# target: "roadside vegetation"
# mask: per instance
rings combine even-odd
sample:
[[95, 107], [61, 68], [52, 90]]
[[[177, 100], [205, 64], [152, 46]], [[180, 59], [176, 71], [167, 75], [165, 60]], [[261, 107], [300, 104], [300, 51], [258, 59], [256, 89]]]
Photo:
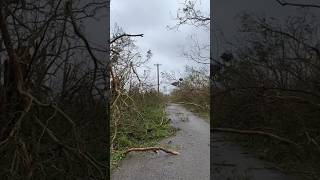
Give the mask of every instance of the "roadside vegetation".
[[[166, 78], [174, 82], [176, 87], [170, 95], [170, 101], [180, 104], [187, 108], [189, 110], [195, 113], [204, 118], [209, 120], [210, 112], [210, 76], [209, 72], [210, 58], [209, 56], [210, 52], [210, 47], [209, 40], [204, 43], [199, 41], [198, 36], [194, 34], [189, 36], [192, 43], [185, 46], [182, 52], [182, 56], [190, 61], [194, 65], [185, 67], [184, 77], [175, 77], [175, 75], [170, 73], [165, 73]], [[203, 12], [197, 9], [200, 2], [192, 0], [186, 0], [182, 5], [176, 12], [176, 24], [172, 26], [167, 26], [171, 29], [178, 29], [182, 26], [188, 25], [197, 27], [205, 32], [210, 33], [209, 31], [210, 21], [209, 12]]]
[[[320, 8], [318, 4], [306, 3], [292, 3], [292, 1], [283, 1], [273, 0], [279, 5], [289, 9], [296, 10], [296, 14], [285, 17], [275, 17], [261, 16], [247, 12], [243, 13], [237, 17], [241, 25], [236, 35], [228, 40], [218, 28], [211, 29], [216, 43], [220, 47], [216, 47], [210, 59], [211, 109], [211, 117], [212, 121], [211, 132], [223, 132], [230, 135], [231, 139], [241, 144], [259, 157], [276, 163], [279, 170], [300, 176], [304, 179], [320, 179], [320, 133], [319, 112], [320, 97], [319, 80], [320, 70], [319, 65], [320, 59], [319, 12]], [[177, 14], [178, 26], [185, 25], [193, 25], [200, 28], [207, 28], [209, 17], [195, 7], [197, 1], [187, 0], [184, 5]], [[203, 59], [201, 54], [193, 53], [192, 59], [199, 62]]]
[[[0, 0], [0, 141], [0, 179], [106, 179], [109, 158], [106, 152], [108, 142], [105, 137], [108, 132], [106, 104], [109, 100], [105, 95], [108, 82], [107, 77], [107, 42], [98, 45], [96, 40], [90, 37], [88, 32], [96, 32], [93, 28], [98, 25], [106, 27], [106, 11], [109, 1], [103, 0], [97, 0], [93, 3], [88, 1], [72, 0], [62, 0], [56, 1], [46, 0], [16, 1]], [[107, 35], [97, 34], [102, 39], [107, 40]], [[102, 18], [100, 22], [96, 20]], [[88, 27], [89, 22], [92, 26]]]
[[209, 79], [209, 77], [205, 68], [200, 68], [196, 69], [192, 67], [187, 66], [185, 70], [186, 75], [176, 88], [173, 91], [170, 96], [170, 100], [175, 103], [181, 104], [182, 105], [191, 111], [203, 117], [207, 118], [209, 117], [210, 103]]
[[152, 86], [151, 80], [149, 78], [148, 74], [140, 75], [139, 70], [140, 66], [146, 63], [152, 56], [150, 49], [144, 57], [134, 42], [134, 37], [140, 37], [144, 35], [131, 35], [124, 33], [122, 29], [116, 26], [113, 36], [113, 40], [111, 55], [112, 62], [111, 71], [111, 90], [112, 94], [111, 109], [111, 121], [110, 125], [111, 131], [111, 168], [112, 170], [119, 165], [120, 161], [125, 157], [125, 153], [128, 149], [133, 148], [156, 146], [160, 140], [174, 134], [175, 129], [171, 127], [170, 122], [167, 117], [165, 110], [166, 102], [166, 97], [162, 94], [157, 92]]
[[319, 36], [319, 17], [302, 10], [301, 13], [287, 18], [283, 21], [270, 17], [263, 17], [248, 13], [244, 13], [239, 19], [242, 25], [238, 35], [238, 39], [229, 50], [223, 53], [213, 62], [213, 84], [214, 126], [216, 131], [234, 133], [233, 139], [255, 152], [259, 157], [277, 163], [280, 170], [299, 175], [307, 179], [320, 179], [320, 151], [319, 94], [319, 77], [320, 73], [319, 66], [320, 57]]
[[112, 109], [112, 122], [111, 126], [112, 134], [111, 165], [112, 169], [115, 168], [124, 157], [124, 152], [130, 148], [143, 147], [148, 147], [157, 145], [160, 140], [164, 138], [172, 135], [175, 133], [175, 129], [171, 126], [166, 114], [165, 109], [165, 100], [162, 94], [160, 94], [153, 90], [150, 91], [143, 94], [137, 93], [128, 95], [133, 99], [128, 98], [121, 105], [120, 102], [117, 108]]

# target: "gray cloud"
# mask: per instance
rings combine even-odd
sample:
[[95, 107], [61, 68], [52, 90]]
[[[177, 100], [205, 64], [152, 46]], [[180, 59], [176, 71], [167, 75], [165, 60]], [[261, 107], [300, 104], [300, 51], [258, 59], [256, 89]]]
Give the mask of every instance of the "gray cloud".
[[[174, 19], [177, 10], [181, 5], [182, 0], [129, 0], [112, 0], [110, 9], [111, 17], [111, 31], [114, 24], [116, 23], [128, 33], [144, 33], [144, 38], [137, 38], [136, 44], [141, 48], [142, 52], [146, 52], [149, 48], [153, 52], [153, 56], [151, 60], [148, 64], [152, 69], [151, 73], [155, 76], [156, 74], [156, 67], [152, 64], [161, 63], [160, 69], [163, 71], [178, 71], [183, 72], [185, 65], [197, 65], [197, 64], [181, 56], [183, 46], [191, 46], [193, 42], [190, 40], [189, 36], [193, 34], [197, 35], [201, 43], [209, 44], [209, 31], [191, 26], [181, 26], [178, 31], [174, 30], [170, 30], [165, 26], [169, 25], [173, 26], [177, 22]], [[209, 13], [209, 0], [201, 0], [199, 6], [200, 9], [208, 13]]]
[[[236, 0], [214, 0], [213, 3], [213, 20], [214, 24], [213, 25], [214, 29], [223, 32], [226, 39], [230, 41], [234, 37], [237, 32], [240, 25], [239, 22], [238, 16], [245, 11], [248, 12], [253, 13], [257, 15], [262, 15], [276, 18], [283, 21], [285, 17], [289, 16], [296, 15], [300, 9], [295, 7], [287, 6], [282, 6], [278, 4], [276, 0], [240, 0], [242, 1]], [[290, 0], [287, 2], [304, 3], [310, 3], [319, 4], [319, 0]], [[219, 39], [214, 39], [215, 42], [213, 46], [217, 46], [216, 42], [223, 39], [218, 32], [217, 35]], [[319, 9], [311, 9], [314, 13], [319, 14]], [[219, 55], [214, 50], [214, 55], [217, 56]], [[212, 49], [216, 50], [216, 47]], [[222, 44], [219, 45], [222, 46]], [[223, 47], [220, 48], [223, 49]]]

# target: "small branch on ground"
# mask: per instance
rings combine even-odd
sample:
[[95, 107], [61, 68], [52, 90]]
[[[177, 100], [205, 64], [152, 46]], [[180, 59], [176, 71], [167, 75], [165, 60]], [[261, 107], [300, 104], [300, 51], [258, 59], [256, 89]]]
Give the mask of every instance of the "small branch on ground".
[[167, 153], [175, 155], [179, 155], [180, 153], [176, 151], [169, 150], [161, 147], [147, 147], [145, 148], [131, 148], [127, 150], [124, 154], [125, 155], [127, 155], [129, 152], [134, 151], [157, 151], [161, 150]]

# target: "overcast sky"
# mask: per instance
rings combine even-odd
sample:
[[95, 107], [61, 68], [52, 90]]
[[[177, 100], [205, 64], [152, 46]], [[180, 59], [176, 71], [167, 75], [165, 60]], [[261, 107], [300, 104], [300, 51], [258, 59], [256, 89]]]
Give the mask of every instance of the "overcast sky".
[[[184, 72], [184, 65], [196, 65], [195, 63], [181, 56], [182, 52], [182, 47], [192, 46], [192, 42], [189, 36], [196, 34], [200, 42], [204, 44], [209, 44], [209, 40], [210, 34], [208, 30], [186, 25], [181, 27], [179, 31], [169, 30], [165, 27], [168, 25], [174, 25], [177, 21], [173, 19], [176, 15], [176, 11], [184, 0], [111, 0], [110, 12], [111, 16], [110, 20], [111, 30], [113, 29], [113, 25], [116, 23], [123, 28], [125, 32], [134, 34], [143, 33], [144, 38], [136, 38], [138, 45], [143, 53], [150, 49], [154, 53], [149, 65], [153, 69], [152, 73], [156, 84], [156, 69], [153, 64], [158, 63], [162, 64], [159, 71], [167, 71]], [[248, 11], [261, 15], [272, 16], [281, 19], [289, 15], [297, 14], [297, 8], [293, 7], [282, 7], [274, 0], [212, 0], [214, 29], [219, 29], [230, 41], [237, 31], [239, 26], [237, 17], [241, 12]], [[210, 0], [198, 0], [199, 9], [205, 12], [209, 13], [210, 9]], [[213, 49], [213, 56], [220, 56], [215, 51], [217, 47], [222, 48], [219, 50], [223, 51], [223, 45], [215, 38], [212, 45]], [[292, 0], [288, 2], [298, 2], [319, 3], [318, 0]], [[314, 13], [319, 13], [320, 9], [316, 9]]]
[[[177, 9], [182, 6], [181, 4], [184, 0], [111, 0], [110, 13], [111, 13], [110, 24], [111, 25], [110, 29], [112, 30], [115, 23], [122, 28], [126, 33], [135, 34], [143, 33], [144, 37], [140, 37], [136, 38], [136, 45], [141, 48], [142, 53], [144, 53], [150, 49], [154, 55], [148, 65], [152, 68], [152, 74], [156, 85], [156, 68], [153, 64], [158, 63], [162, 64], [160, 67], [160, 71], [173, 71], [183, 73], [185, 65], [198, 65], [182, 56], [182, 51], [183, 47], [193, 46], [189, 35], [196, 35], [200, 43], [209, 44], [210, 31], [204, 29], [186, 25], [180, 27], [178, 31], [168, 29], [167, 25], [173, 26], [177, 22], [175, 19]], [[210, 9], [209, 0], [198, 0], [198, 8], [209, 14]], [[170, 85], [168, 85], [166, 89], [170, 89]]]
[[[259, 15], [263, 15], [267, 17], [273, 17], [279, 20], [283, 20], [289, 16], [297, 15], [300, 10], [299, 8], [290, 6], [282, 6], [278, 4], [276, 0], [213, 0], [212, 8], [213, 14], [213, 29], [223, 33], [226, 40], [231, 41], [236, 34], [238, 30], [240, 25], [237, 16], [245, 11]], [[218, 32], [214, 37], [218, 37], [218, 39], [214, 38], [212, 46], [213, 48], [213, 56], [217, 58], [222, 53], [224, 48], [221, 36]], [[301, 3], [320, 4], [320, 0], [287, 0], [287, 2], [297, 3]], [[320, 9], [312, 8], [309, 10], [319, 17]]]

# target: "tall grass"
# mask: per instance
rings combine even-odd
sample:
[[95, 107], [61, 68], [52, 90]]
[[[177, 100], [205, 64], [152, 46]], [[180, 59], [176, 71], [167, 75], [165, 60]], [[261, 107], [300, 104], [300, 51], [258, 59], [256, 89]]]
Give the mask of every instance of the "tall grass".
[[161, 139], [169, 136], [174, 134], [175, 130], [171, 126], [166, 116], [165, 107], [165, 99], [163, 95], [151, 90], [147, 92], [143, 93], [136, 91], [132, 91], [122, 96], [118, 104], [112, 108], [112, 121], [111, 126], [112, 136], [111, 161], [111, 165], [112, 169], [118, 166], [119, 162], [124, 158], [123, 152], [130, 148], [135, 147], [143, 147], [156, 145]]

